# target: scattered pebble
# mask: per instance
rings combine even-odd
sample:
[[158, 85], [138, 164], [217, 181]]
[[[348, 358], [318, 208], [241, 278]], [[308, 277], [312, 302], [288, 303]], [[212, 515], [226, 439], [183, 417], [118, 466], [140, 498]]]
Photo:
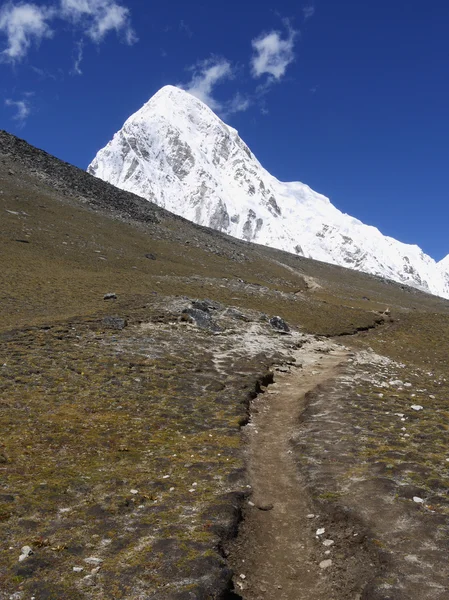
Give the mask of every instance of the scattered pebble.
[[414, 495], [413, 500], [416, 503], [424, 503], [424, 500], [422, 498], [415, 496]]
[[[315, 518], [315, 515], [311, 513], [307, 515], [307, 519], [311, 519]], [[445, 459], [448, 460], [449, 462], [449, 459]]]
[[130, 493], [134, 495], [138, 494], [138, 490], [134, 489], [132, 489], [131, 488]]
[[325, 528], [320, 528], [316, 530], [316, 536], [319, 536], [324, 534], [325, 532]]
[[243, 580], [247, 579], [246, 578], [246, 575], [244, 574], [240, 574], [239, 577]]
[[321, 569], [326, 569], [332, 566], [332, 561], [331, 559], [327, 559], [320, 562], [319, 565]]
[[21, 562], [30, 556], [34, 554], [34, 553], [31, 547], [29, 546], [25, 546], [21, 548], [21, 554], [19, 557], [19, 562]]
[[323, 541], [323, 545], [329, 547], [333, 545], [334, 543], [334, 541], [330, 539], [328, 539]]
[[73, 571], [79, 573], [83, 571], [85, 569], [82, 567], [73, 567]]
[[411, 409], [417, 411], [423, 410], [423, 406], [419, 405], [411, 405]]
[[96, 566], [100, 565], [103, 561], [104, 560], [96, 557], [89, 557], [83, 560], [85, 562], [90, 565], [94, 565]]

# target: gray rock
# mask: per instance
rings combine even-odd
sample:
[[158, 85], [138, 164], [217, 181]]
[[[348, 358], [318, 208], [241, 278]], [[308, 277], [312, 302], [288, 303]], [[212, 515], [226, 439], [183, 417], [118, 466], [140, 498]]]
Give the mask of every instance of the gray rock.
[[156, 260], [157, 258], [155, 254], [151, 253], [147, 253], [146, 255], [145, 253], [145, 257], [148, 259], [152, 260]]
[[196, 300], [192, 302], [192, 307], [196, 309], [201, 310], [205, 312], [209, 312], [211, 310], [222, 310], [223, 306], [219, 303], [208, 299], [207, 298], [203, 300]]
[[248, 322], [251, 320], [241, 312], [238, 310], [232, 307], [230, 307], [225, 311], [224, 316], [243, 321]]
[[290, 328], [286, 322], [282, 318], [278, 316], [275, 316], [270, 319], [270, 324], [275, 331], [281, 333], [288, 333], [290, 332]]
[[117, 295], [114, 293], [106, 293], [103, 298], [105, 299], [103, 300], [115, 300], [117, 299]]
[[109, 316], [107, 316], [103, 318], [102, 322], [104, 327], [109, 329], [118, 330], [123, 330], [127, 325], [127, 320], [119, 317]]
[[182, 311], [184, 315], [188, 317], [200, 328], [209, 330], [213, 332], [218, 332], [222, 330], [217, 324], [213, 322], [212, 318], [209, 312], [191, 307], [193, 308], [187, 308]]

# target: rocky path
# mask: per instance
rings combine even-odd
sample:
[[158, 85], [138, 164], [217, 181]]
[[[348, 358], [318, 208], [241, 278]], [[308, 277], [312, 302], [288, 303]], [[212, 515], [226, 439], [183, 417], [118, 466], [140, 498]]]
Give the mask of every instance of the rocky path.
[[315, 556], [316, 540], [310, 525], [319, 524], [319, 519], [311, 517], [305, 494], [290, 449], [290, 440], [297, 426], [299, 416], [303, 410], [306, 394], [320, 384], [334, 377], [347, 357], [347, 351], [340, 347], [320, 342], [311, 342], [298, 351], [296, 358], [298, 366], [276, 374], [275, 383], [255, 400], [252, 407], [252, 418], [247, 427], [250, 480], [253, 492], [245, 511], [245, 516], [239, 536], [230, 556], [230, 561], [235, 573], [235, 590], [244, 600], [292, 600], [333, 598], [332, 587], [326, 578], [327, 564]]

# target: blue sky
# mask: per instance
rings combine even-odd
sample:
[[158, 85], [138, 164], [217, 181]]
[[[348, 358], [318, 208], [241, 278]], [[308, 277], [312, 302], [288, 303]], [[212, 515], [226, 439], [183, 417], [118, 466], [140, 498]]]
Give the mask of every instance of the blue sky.
[[257, 1], [194, 1], [166, 0], [162, 4], [145, 0], [52, 0], [19, 3], [15, 0], [0, 5], [0, 127], [83, 169], [133, 112], [165, 84], [181, 85], [203, 98], [238, 131], [265, 167], [281, 180], [300, 180], [329, 197], [338, 208], [404, 242], [417, 244], [437, 260], [449, 253], [448, 225], [449, 221], [449, 1], [375, 0]]

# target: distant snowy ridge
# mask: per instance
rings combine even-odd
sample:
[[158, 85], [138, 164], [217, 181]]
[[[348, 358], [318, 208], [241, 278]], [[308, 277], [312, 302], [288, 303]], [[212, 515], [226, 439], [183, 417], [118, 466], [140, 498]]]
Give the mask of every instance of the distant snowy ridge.
[[405, 244], [382, 234], [377, 228], [367, 225], [335, 208], [327, 198], [299, 182], [280, 182], [265, 170], [234, 129], [223, 122], [203, 103], [183, 90], [167, 85], [157, 93], [138, 111], [130, 117], [105, 148], [99, 151], [88, 168], [88, 172], [122, 189], [130, 191], [198, 224], [208, 226], [239, 238], [331, 263], [385, 277], [449, 299], [449, 256], [437, 263], [417, 246]]

